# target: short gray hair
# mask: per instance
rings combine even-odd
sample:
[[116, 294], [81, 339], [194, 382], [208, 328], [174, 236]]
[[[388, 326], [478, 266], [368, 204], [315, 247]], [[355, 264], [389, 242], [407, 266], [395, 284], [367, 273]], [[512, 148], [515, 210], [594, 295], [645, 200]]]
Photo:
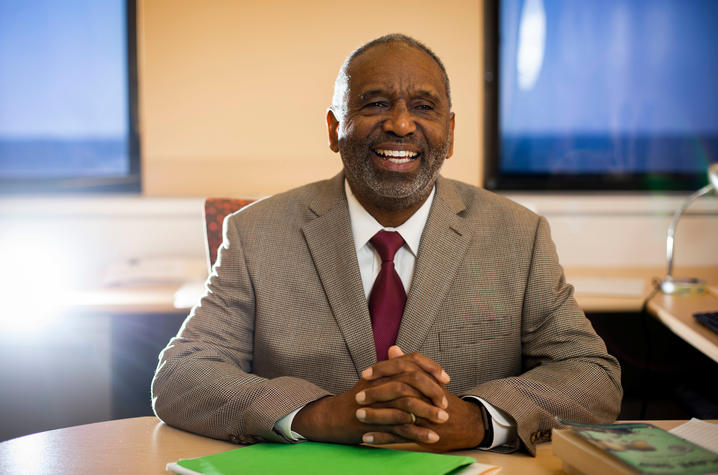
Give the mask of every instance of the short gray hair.
[[451, 99], [449, 78], [445, 68], [442, 62], [434, 52], [428, 47], [414, 38], [403, 34], [394, 33], [385, 35], [368, 42], [356, 49], [346, 58], [339, 71], [335, 82], [333, 95], [331, 109], [340, 121], [346, 112], [346, 94], [348, 87], [349, 76], [348, 72], [354, 60], [359, 56], [368, 50], [374, 47], [395, 42], [402, 43], [406, 45], [417, 49], [429, 55], [440, 68], [448, 100], [449, 107], [451, 110]]

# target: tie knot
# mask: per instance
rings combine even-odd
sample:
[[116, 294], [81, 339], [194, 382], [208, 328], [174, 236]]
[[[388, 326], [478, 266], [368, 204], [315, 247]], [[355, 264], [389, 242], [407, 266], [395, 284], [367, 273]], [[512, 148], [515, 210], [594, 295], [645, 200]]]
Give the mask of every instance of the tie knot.
[[375, 234], [370, 241], [372, 245], [378, 252], [382, 262], [393, 262], [394, 256], [398, 249], [405, 243], [399, 232], [387, 231], [382, 230]]

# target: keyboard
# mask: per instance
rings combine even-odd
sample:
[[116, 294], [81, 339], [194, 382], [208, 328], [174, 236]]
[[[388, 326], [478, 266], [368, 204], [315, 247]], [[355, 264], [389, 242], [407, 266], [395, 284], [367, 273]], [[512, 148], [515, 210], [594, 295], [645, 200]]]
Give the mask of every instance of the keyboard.
[[708, 328], [714, 332], [718, 333], [718, 311], [714, 311], [716, 312], [696, 313], [692, 316], [700, 323]]

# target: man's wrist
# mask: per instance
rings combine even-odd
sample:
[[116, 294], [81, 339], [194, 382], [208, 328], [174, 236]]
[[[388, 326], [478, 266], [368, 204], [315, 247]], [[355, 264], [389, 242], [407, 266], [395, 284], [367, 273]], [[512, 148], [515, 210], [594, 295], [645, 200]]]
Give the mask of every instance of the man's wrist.
[[295, 416], [303, 407], [298, 408], [282, 418], [277, 421], [274, 426], [274, 430], [281, 435], [288, 441], [293, 442], [297, 442], [302, 441], [307, 439], [300, 434], [292, 430], [292, 424]]
[[517, 446], [518, 442], [516, 423], [510, 415], [499, 409], [483, 399], [479, 397], [471, 395], [465, 395], [462, 399], [472, 401], [485, 409], [492, 431], [492, 439], [489, 445], [484, 446], [484, 440], [479, 447], [486, 450], [506, 445], [511, 446]]
[[478, 447], [483, 448], [488, 448], [492, 446], [493, 440], [493, 426], [492, 422], [491, 417], [484, 405], [477, 401], [473, 401], [478, 404], [481, 414], [481, 418], [484, 432], [484, 436], [481, 442]]

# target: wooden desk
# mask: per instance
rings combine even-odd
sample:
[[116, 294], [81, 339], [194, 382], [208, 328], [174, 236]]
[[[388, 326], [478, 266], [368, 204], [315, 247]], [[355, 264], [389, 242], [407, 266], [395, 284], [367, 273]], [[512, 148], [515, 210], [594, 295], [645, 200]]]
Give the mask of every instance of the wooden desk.
[[[78, 311], [92, 313], [130, 314], [188, 314], [190, 307], [201, 297], [202, 289], [196, 286], [202, 282], [195, 282], [188, 288], [179, 284], [132, 285], [80, 290], [68, 293], [59, 305], [65, 308]], [[635, 279], [643, 281], [643, 291], [640, 295], [628, 296], [618, 296], [607, 293], [581, 291], [580, 287], [576, 289], [576, 299], [585, 312], [638, 312], [651, 290], [651, 279], [662, 277], [665, 273], [665, 267], [633, 267], [631, 268], [565, 268], [566, 280], [570, 283], [575, 279], [594, 278], [607, 280], [618, 279]], [[690, 267], [678, 269], [676, 277], [698, 277], [711, 282], [718, 282], [718, 267]], [[180, 307], [175, 306], [176, 294], [183, 287], [185, 290]]]
[[[106, 473], [165, 474], [165, 465], [181, 458], [190, 458], [212, 454], [237, 448], [234, 444], [202, 437], [169, 427], [153, 417], [141, 417], [84, 425], [34, 434], [0, 443], [0, 474], [87, 474]], [[536, 459], [522, 453], [512, 454], [502, 454], [480, 451], [462, 451], [456, 453], [474, 457], [478, 462], [502, 466], [501, 474], [561, 474], [561, 461], [551, 453], [551, 444], [542, 444], [538, 446]], [[683, 421], [653, 421], [657, 425], [667, 430], [678, 425]]]
[[[575, 296], [578, 303], [585, 312], [639, 312], [645, 299], [650, 293], [652, 289], [651, 283], [653, 279], [659, 279], [663, 277], [666, 271], [665, 267], [642, 267], [600, 268], [570, 267], [565, 269], [566, 279], [570, 283], [583, 278], [614, 279], [638, 279], [644, 282], [642, 295], [628, 296], [618, 296], [607, 294], [582, 292], [581, 287], [577, 286]], [[675, 277], [697, 277], [710, 282], [718, 282], [718, 267], [702, 266], [698, 267], [683, 267], [677, 268]]]
[[73, 312], [103, 314], [140, 314], [144, 315], [167, 314], [185, 314], [189, 313], [189, 308], [178, 308], [174, 306], [175, 294], [180, 288], [180, 284], [152, 284], [146, 285], [119, 286], [102, 288], [96, 288], [72, 291], [64, 295], [62, 301], [56, 303], [58, 308]]
[[694, 313], [718, 311], [718, 294], [713, 286], [710, 292], [702, 295], [667, 295], [659, 293], [652, 298], [648, 304], [648, 310], [675, 333], [687, 342], [714, 360], [718, 363], [718, 335], [697, 322], [693, 317]]

